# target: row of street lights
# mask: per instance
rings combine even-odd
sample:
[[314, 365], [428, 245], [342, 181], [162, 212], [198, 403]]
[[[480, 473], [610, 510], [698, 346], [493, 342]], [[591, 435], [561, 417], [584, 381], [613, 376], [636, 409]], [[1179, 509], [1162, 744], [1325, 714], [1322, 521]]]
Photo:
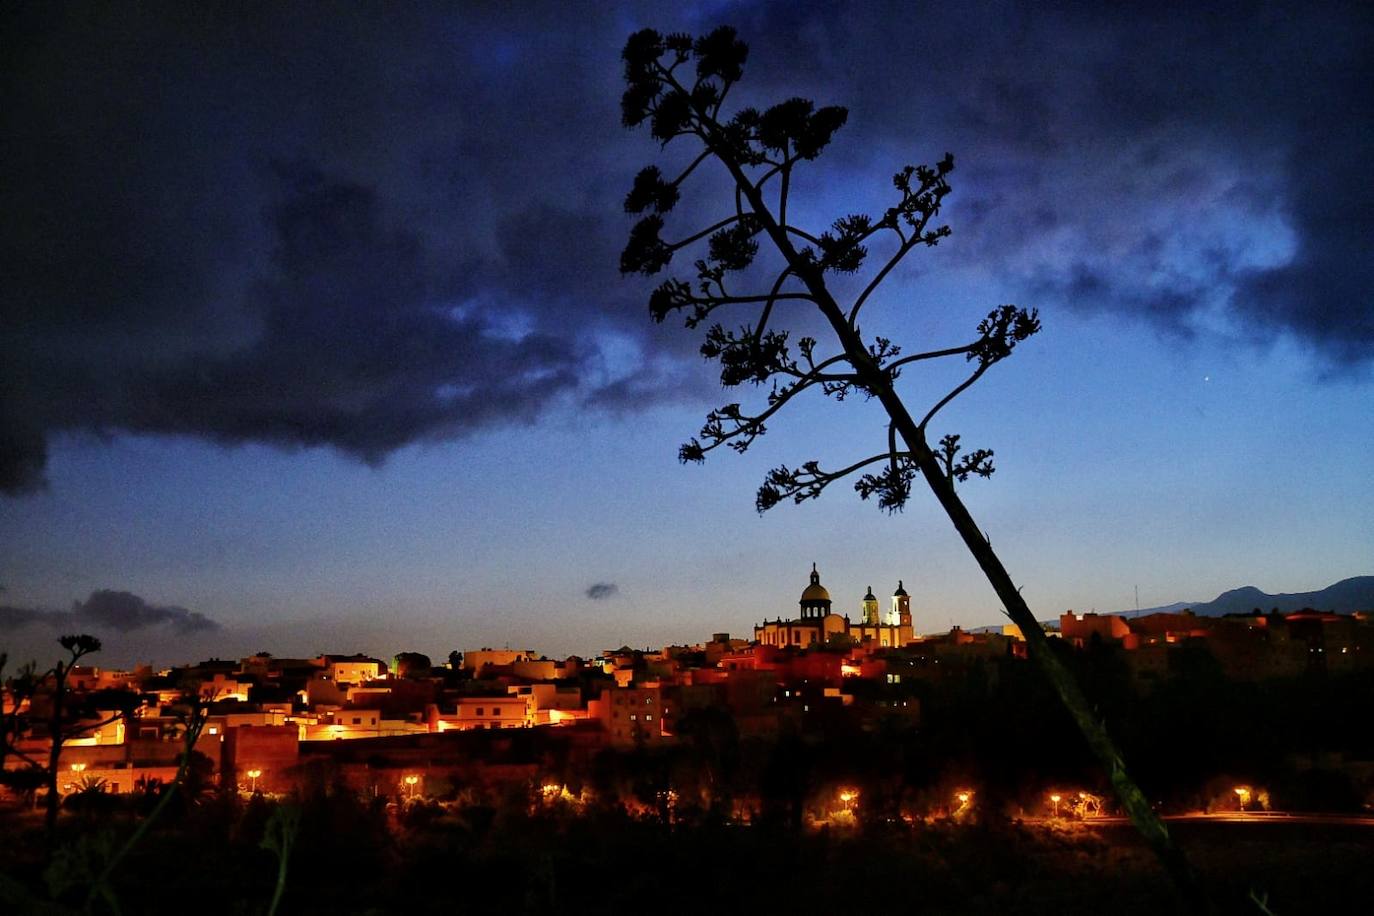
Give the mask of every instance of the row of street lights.
[[[251, 779], [251, 793], [256, 794], [256, 786], [257, 780], [262, 774], [261, 768], [251, 768], [246, 771], [246, 775]], [[70, 764], [69, 769], [77, 778], [88, 769], [88, 764], [83, 762]]]
[[[954, 797], [959, 807], [953, 812], [955, 816], [961, 815], [968, 809], [974, 793], [970, 790], [960, 789], [955, 792]], [[850, 811], [859, 796], [859, 790], [851, 788], [842, 788], [838, 795], [844, 811]], [[418, 791], [420, 776], [416, 774], [405, 774], [401, 780], [409, 799], [413, 801]], [[1240, 811], [1244, 811], [1250, 803], [1253, 791], [1247, 786], [1237, 786], [1233, 790], [1238, 799]], [[244, 771], [251, 781], [250, 793], [257, 794], [257, 781], [263, 774], [262, 768], [255, 767]], [[1052, 806], [1052, 817], [1058, 818], [1062, 794], [1053, 791], [1048, 796]], [[69, 768], [76, 779], [89, 767], [87, 763], [72, 763]], [[546, 798], [556, 797], [562, 790], [561, 786], [546, 785], [542, 787]], [[1091, 797], [1080, 791], [1077, 796], [1080, 801]]]
[[[407, 774], [402, 777], [401, 781], [404, 786], [408, 798], [412, 800], [416, 797], [421, 776], [414, 774]], [[257, 782], [264, 772], [261, 768], [255, 767], [244, 771], [251, 781], [250, 788], [250, 794], [257, 794]], [[85, 769], [85, 764], [72, 764], [73, 771], [78, 772]]]
[[[953, 798], [959, 805], [953, 813], [956, 817], [962, 814], [969, 808], [975, 793], [966, 789], [960, 789], [955, 792]], [[860, 794], [858, 789], [850, 788], [843, 788], [839, 790], [838, 797], [845, 811], [852, 811], [853, 803], [858, 799]], [[1052, 797], [1057, 804], [1059, 799], [1057, 795]]]

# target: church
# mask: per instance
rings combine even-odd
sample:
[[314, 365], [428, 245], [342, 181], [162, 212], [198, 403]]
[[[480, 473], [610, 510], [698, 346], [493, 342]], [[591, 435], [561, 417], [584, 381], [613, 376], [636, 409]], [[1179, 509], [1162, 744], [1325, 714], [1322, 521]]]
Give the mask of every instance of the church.
[[900, 580], [887, 611], [883, 611], [870, 586], [862, 601], [860, 622], [852, 623], [849, 616], [832, 613], [832, 602], [828, 591], [822, 584], [814, 563], [809, 584], [802, 593], [799, 603], [799, 617], [791, 620], [764, 621], [754, 628], [754, 641], [762, 645], [806, 647], [828, 645], [837, 636], [847, 637], [856, 645], [875, 647], [899, 647], [912, 642], [915, 636], [912, 621], [909, 597]]

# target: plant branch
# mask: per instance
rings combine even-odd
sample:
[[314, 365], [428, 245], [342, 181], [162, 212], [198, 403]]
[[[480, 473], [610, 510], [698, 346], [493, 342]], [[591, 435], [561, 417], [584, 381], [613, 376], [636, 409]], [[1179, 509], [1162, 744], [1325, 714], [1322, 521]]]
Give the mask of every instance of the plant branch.
[[981, 362], [977, 369], [964, 381], [933, 406], [917, 426], [924, 431], [930, 421], [940, 410], [973, 384], [985, 373], [990, 364]]
[[[790, 499], [797, 504], [816, 498], [831, 484], [869, 465], [895, 458], [891, 453], [884, 451], [832, 472], [822, 471], [817, 461], [809, 461], [797, 468], [791, 469], [784, 465], [770, 471], [758, 491], [756, 498], [756, 511], [763, 513], [785, 499]], [[894, 456], [898, 459], [910, 457], [906, 452]]]
[[851, 325], [855, 324], [859, 313], [869, 297], [878, 287], [892, 270], [914, 247], [917, 236], [913, 236], [909, 242], [904, 239], [896, 254], [881, 268], [857, 297], [848, 314], [848, 320]]
[[887, 364], [883, 367], [889, 371], [914, 362], [957, 355], [972, 352], [976, 344], [967, 345], [940, 350], [924, 352], [907, 356]]
[[716, 223], [677, 242], [665, 243], [668, 249], [676, 251], [712, 234], [717, 231], [728, 226], [739, 222], [747, 217], [737, 215], [722, 219]]
[[675, 179], [670, 184], [675, 187], [681, 185], [684, 180], [703, 162], [711, 157], [711, 150], [705, 148], [682, 173]]

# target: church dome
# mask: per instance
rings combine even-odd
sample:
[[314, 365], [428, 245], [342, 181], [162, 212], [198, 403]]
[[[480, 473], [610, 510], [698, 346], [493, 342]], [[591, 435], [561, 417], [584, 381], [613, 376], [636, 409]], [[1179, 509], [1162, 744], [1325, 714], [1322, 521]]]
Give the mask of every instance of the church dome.
[[831, 599], [828, 590], [820, 584], [818, 573], [813, 563], [813, 569], [810, 575], [810, 583], [804, 590], [800, 599], [802, 603], [825, 602], [829, 603]]
[[908, 593], [904, 590], [903, 585], [900, 579], [898, 586], [894, 593], [894, 597], [908, 597]]

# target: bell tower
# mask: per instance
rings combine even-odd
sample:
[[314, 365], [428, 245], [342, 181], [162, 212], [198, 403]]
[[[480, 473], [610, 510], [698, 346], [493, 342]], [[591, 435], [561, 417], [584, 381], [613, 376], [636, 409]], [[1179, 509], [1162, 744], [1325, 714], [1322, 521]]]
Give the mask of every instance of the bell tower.
[[862, 606], [862, 617], [863, 625], [868, 626], [875, 626], [880, 625], [879, 604], [877, 599], [872, 590], [870, 585], [863, 599]]
[[904, 589], [901, 579], [892, 597], [891, 617], [890, 622], [895, 625], [907, 627], [912, 627], [912, 620], [909, 595]]

